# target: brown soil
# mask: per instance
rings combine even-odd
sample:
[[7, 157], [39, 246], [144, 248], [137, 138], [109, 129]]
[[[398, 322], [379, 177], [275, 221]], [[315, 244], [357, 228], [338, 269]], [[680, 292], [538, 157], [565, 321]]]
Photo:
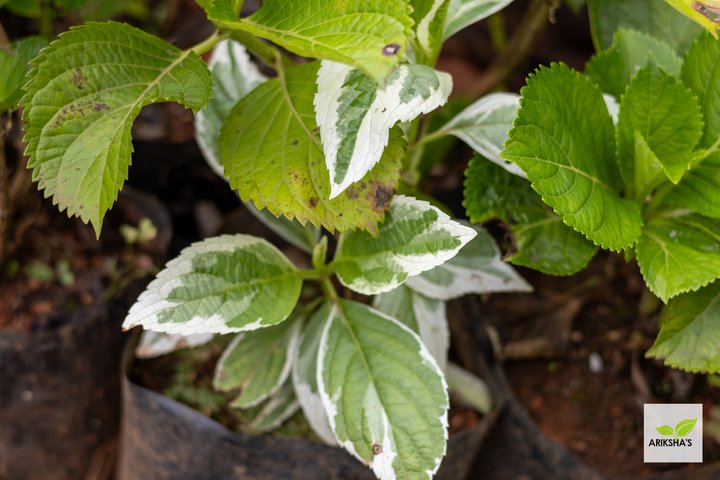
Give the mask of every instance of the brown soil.
[[[704, 403], [705, 417], [709, 421], [711, 407], [720, 400], [720, 389], [710, 385], [705, 376], [688, 374], [664, 367], [659, 361], [644, 358], [644, 353], [651, 345], [658, 331], [659, 303], [648, 301], [637, 267], [616, 255], [600, 254], [582, 274], [567, 278], [548, 277], [527, 270], [521, 273], [535, 285], [536, 292], [524, 295], [494, 295], [486, 304], [486, 309], [506, 357], [504, 366], [512, 389], [545, 434], [571, 451], [591, 467], [604, 474], [633, 475], [668, 469], [669, 465], [643, 464], [643, 403]], [[704, 441], [705, 463], [720, 459], [720, 448], [706, 427]], [[595, 369], [591, 370], [591, 356], [595, 357]]]

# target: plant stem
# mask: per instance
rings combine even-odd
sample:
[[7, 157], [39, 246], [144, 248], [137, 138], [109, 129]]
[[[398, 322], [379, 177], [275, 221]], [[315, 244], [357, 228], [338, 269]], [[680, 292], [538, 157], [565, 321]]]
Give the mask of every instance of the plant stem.
[[502, 83], [523, 60], [527, 57], [549, 20], [550, 16], [559, 5], [561, 0], [534, 0], [510, 39], [502, 50], [498, 52], [488, 69], [468, 94], [473, 97], [480, 97], [498, 84]]
[[246, 32], [240, 31], [233, 31], [231, 34], [232, 38], [240, 43], [253, 55], [269, 67], [277, 70], [279, 66], [290, 66], [294, 63], [278, 49], [272, 45], [269, 44]]
[[504, 27], [502, 10], [488, 17], [488, 25], [491, 42], [494, 49], [498, 51], [504, 48], [506, 44], [506, 32]]
[[40, 35], [49, 42], [54, 39], [54, 28], [53, 24], [55, 15], [52, 0], [44, 0], [41, 4], [40, 31]]
[[644, 210], [643, 218], [646, 222], [652, 218], [660, 207], [667, 196], [673, 189], [674, 185], [668, 182], [658, 188], [655, 194], [652, 199]]
[[198, 55], [202, 55], [210, 51], [222, 40], [227, 37], [227, 34], [218, 32], [217, 29], [211, 36], [199, 43], [189, 49], [191, 51]]
[[333, 284], [329, 277], [323, 278], [323, 280], [321, 285], [324, 293], [327, 300], [339, 306], [339, 296]]

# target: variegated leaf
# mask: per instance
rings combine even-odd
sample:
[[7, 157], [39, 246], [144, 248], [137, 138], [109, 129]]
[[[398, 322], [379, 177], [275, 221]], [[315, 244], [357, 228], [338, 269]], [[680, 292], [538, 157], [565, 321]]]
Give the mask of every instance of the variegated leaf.
[[188, 335], [198, 333], [226, 333], [248, 331], [276, 324], [288, 317], [298, 300], [302, 283], [294, 266], [282, 253], [265, 240], [247, 235], [224, 235], [195, 243], [183, 250], [178, 257], [170, 261], [140, 296], [131, 309], [122, 326], [127, 329], [140, 325], [149, 330]]
[[318, 387], [334, 433], [341, 446], [369, 466], [380, 480], [431, 478], [438, 469], [446, 448], [448, 399], [444, 377], [433, 357], [416, 334], [396, 320], [359, 303], [340, 299], [338, 304], [331, 306], [322, 334], [319, 352]]
[[507, 160], [501, 159], [499, 155], [517, 116], [520, 96], [512, 93], [494, 93], [483, 97], [473, 103], [455, 117], [434, 135], [447, 134], [456, 136], [470, 146], [473, 150], [512, 173], [525, 178], [526, 176], [523, 170], [513, 163]]
[[450, 0], [412, 0], [413, 12], [413, 17], [416, 25], [415, 30], [415, 34], [416, 43], [419, 48], [421, 54], [429, 61], [425, 63], [433, 64], [442, 46], [445, 22]]
[[231, 406], [241, 408], [253, 407], [278, 391], [288, 378], [294, 361], [299, 343], [301, 322], [293, 317], [280, 324], [256, 331], [239, 333], [228, 346], [217, 363], [213, 383], [215, 388], [222, 391], [241, 390], [240, 395], [232, 402]]
[[407, 285], [414, 290], [428, 297], [443, 300], [450, 300], [472, 292], [476, 294], [519, 291], [524, 292], [531, 291], [532, 287], [506, 262], [502, 260], [500, 252], [492, 237], [484, 229], [477, 229], [477, 236], [470, 241], [456, 256], [443, 264], [419, 275], [408, 279]]
[[323, 406], [318, 388], [317, 377], [318, 373], [318, 352], [321, 334], [329, 313], [329, 307], [324, 304], [310, 319], [303, 332], [297, 358], [293, 365], [292, 378], [296, 395], [301, 406], [305, 417], [313, 430], [327, 445], [338, 445], [330, 426], [328, 415]]
[[289, 379], [267, 402], [260, 411], [247, 425], [248, 430], [253, 432], [264, 433], [272, 431], [279, 427], [299, 410], [300, 406], [295, 394], [292, 383]]
[[446, 370], [450, 339], [450, 334], [448, 326], [445, 302], [427, 297], [418, 293], [403, 285], [391, 291], [375, 296], [373, 300], [373, 307], [402, 323], [418, 334], [423, 342], [435, 359], [442, 371]]
[[388, 291], [405, 282], [408, 277], [416, 275], [442, 264], [456, 255], [464, 245], [477, 235], [475, 230], [452, 220], [449, 216], [427, 202], [399, 195], [393, 198], [384, 222], [379, 225], [379, 232], [376, 238], [363, 231], [355, 231], [344, 234], [339, 240], [333, 265], [342, 284], [360, 293], [371, 295]]
[[470, 25], [479, 21], [495, 13], [504, 8], [512, 2], [512, 0], [450, 0], [450, 4], [448, 8], [444, 34], [445, 40], [459, 31]]
[[363, 72], [341, 63], [323, 60], [317, 76], [318, 89], [314, 99], [315, 110], [327, 166], [330, 174], [331, 199], [342, 193], [345, 189], [365, 176], [381, 158], [384, 148], [388, 144], [390, 128], [398, 122], [407, 122], [442, 105], [446, 102], [452, 88], [452, 79], [450, 75], [422, 65], [403, 64], [391, 72], [383, 87]]
[[195, 137], [202, 153], [208, 163], [218, 175], [224, 178], [223, 167], [219, 164], [218, 141], [221, 129], [225, 119], [234, 105], [258, 85], [267, 79], [251, 61], [246, 49], [238, 42], [230, 39], [226, 39], [217, 44], [214, 49], [208, 66], [211, 71], [214, 83], [213, 96], [206, 107], [201, 110], [195, 117]]
[[452, 363], [449, 363], [446, 370], [446, 376], [448, 387], [453, 395], [453, 398], [457, 398], [463, 403], [474, 408], [481, 413], [487, 414], [491, 411], [492, 405], [492, 400], [490, 392], [485, 382], [480, 378]]
[[137, 358], [152, 358], [164, 355], [185, 348], [192, 348], [203, 345], [212, 340], [214, 334], [202, 333], [189, 335], [175, 334], [168, 334], [147, 330], [142, 333], [140, 341], [134, 352]]

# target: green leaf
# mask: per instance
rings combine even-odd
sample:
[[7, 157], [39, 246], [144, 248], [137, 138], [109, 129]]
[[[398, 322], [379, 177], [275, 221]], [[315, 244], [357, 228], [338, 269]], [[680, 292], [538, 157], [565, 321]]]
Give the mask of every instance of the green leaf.
[[291, 312], [299, 298], [302, 282], [292, 264], [280, 251], [263, 239], [245, 235], [223, 235], [195, 243], [183, 250], [178, 257], [170, 261], [140, 296], [131, 309], [123, 325], [126, 330], [140, 324], [146, 329], [160, 332], [188, 334], [199, 333], [227, 333], [247, 331], [270, 326], [283, 321]]
[[514, 162], [525, 171], [535, 191], [562, 217], [564, 222], [600, 246], [616, 251], [632, 247], [639, 236], [642, 222], [639, 208], [634, 202], [620, 197], [621, 180], [615, 160], [613, 124], [601, 93], [589, 79], [562, 64], [555, 64], [549, 68], [542, 67], [528, 79], [527, 86], [522, 89], [521, 108], [501, 157]]
[[230, 39], [225, 39], [218, 43], [213, 50], [208, 66], [212, 74], [214, 84], [213, 91], [213, 97], [206, 106], [195, 117], [195, 137], [202, 153], [208, 163], [218, 175], [224, 177], [223, 169], [219, 161], [218, 139], [224, 122], [233, 106], [242, 98], [267, 79], [252, 62], [246, 50], [240, 43]]
[[195, 111], [203, 107], [212, 95], [212, 79], [204, 62], [191, 51], [182, 51], [160, 39], [128, 25], [117, 23], [89, 23], [64, 33], [33, 61], [23, 101], [28, 161], [28, 166], [33, 169], [33, 178], [60, 209], [91, 223], [99, 234], [105, 212], [112, 206], [126, 178], [131, 159], [132, 148], [130, 135], [132, 123], [142, 107], [153, 102], [176, 101]]
[[441, 370], [445, 371], [449, 349], [450, 337], [449, 327], [447, 323], [446, 306], [444, 302], [424, 296], [403, 285], [391, 291], [375, 296], [373, 300], [373, 308], [399, 321], [419, 335], [423, 343], [436, 361]]
[[683, 64], [682, 75], [683, 82], [692, 90], [699, 99], [705, 122], [701, 147], [711, 148], [720, 139], [720, 70], [716, 67], [720, 59], [720, 42], [708, 33], [704, 33], [701, 37], [697, 39], [687, 53]]
[[445, 23], [449, 5], [452, 0], [411, 0], [411, 4], [413, 8], [412, 16], [415, 24], [415, 40], [417, 44], [416, 54], [421, 53], [426, 60], [428, 64], [433, 64], [438, 55], [443, 44], [443, 38]]
[[475, 151], [487, 159], [499, 165], [514, 174], [525, 177], [524, 171], [511, 162], [500, 158], [500, 154], [511, 130], [519, 108], [519, 96], [511, 93], [493, 93], [479, 99], [460, 113], [433, 135], [447, 134], [455, 136], [463, 141]]
[[704, 1], [684, 0], [666, 0], [666, 2], [673, 6], [677, 10], [691, 20], [704, 28], [717, 38], [718, 32], [720, 28], [720, 4], [715, 0]]
[[446, 448], [448, 400], [444, 378], [437, 364], [417, 335], [396, 320], [361, 304], [340, 299], [338, 304], [331, 307], [322, 334], [318, 363], [323, 370], [318, 379], [323, 404], [329, 415], [331, 426], [340, 444], [348, 451], [370, 467], [379, 479], [428, 479], [437, 471]]
[[220, 159], [232, 187], [238, 189], [243, 201], [251, 200], [258, 209], [266, 208], [276, 216], [283, 215], [291, 219], [295, 218], [303, 224], [309, 221], [317, 227], [321, 226], [331, 231], [361, 228], [375, 231], [378, 223], [383, 218], [399, 176], [399, 163], [404, 154], [403, 141], [397, 128], [393, 131], [380, 163], [359, 182], [332, 200], [328, 200], [330, 193], [330, 185], [323, 152], [316, 128], [313, 100], [316, 90], [315, 82], [319, 63], [309, 63], [285, 70], [285, 76], [265, 82], [239, 101], [228, 116], [220, 137]]
[[634, 197], [648, 192], [667, 176], [673, 183], [677, 183], [689, 167], [693, 159], [693, 150], [701, 136], [703, 123], [699, 105], [696, 96], [674, 77], [654, 68], [645, 68], [639, 72], [631, 82], [622, 98], [617, 129], [617, 156], [621, 173], [625, 181], [628, 195]]
[[142, 333], [140, 341], [134, 352], [136, 358], [153, 358], [173, 352], [180, 349], [191, 348], [203, 345], [213, 339], [214, 335], [207, 333], [202, 333], [189, 335], [175, 334], [169, 334], [147, 330]]
[[720, 220], [709, 219], [696, 214], [671, 213], [665, 218], [659, 218], [651, 221], [645, 226], [637, 247], [637, 260], [646, 283], [652, 292], [665, 302], [669, 299], [681, 293], [693, 291], [710, 283], [720, 276]]
[[310, 2], [303, 0], [264, 0], [260, 9], [249, 17], [239, 19], [232, 9], [232, 0], [204, 0], [203, 4], [210, 20], [222, 28], [240, 30], [269, 40], [298, 55], [337, 61], [360, 68], [381, 84], [395, 65], [405, 57], [412, 24], [409, 5], [403, 0], [369, 0], [345, 2], [328, 1]]
[[594, 80], [600, 87], [602, 91], [610, 94], [619, 100], [627, 86], [640, 69], [650, 65], [657, 66], [672, 76], [679, 76], [682, 64], [682, 60], [668, 44], [649, 35], [632, 30], [621, 28], [615, 32], [612, 47], [596, 54], [588, 63], [586, 67], [586, 74]]
[[585, 6], [586, 2], [586, 0], [565, 0], [565, 4], [577, 15], [579, 14], [581, 9]]
[[257, 405], [277, 392], [289, 377], [299, 342], [301, 321], [292, 317], [280, 324], [258, 330], [238, 334], [225, 350], [217, 363], [213, 381], [214, 388], [226, 392], [241, 390], [240, 394], [230, 405], [239, 408], [249, 408]]
[[527, 180], [511, 174], [479, 157], [474, 157], [466, 173], [465, 192], [465, 206], [471, 222], [478, 223], [497, 218], [508, 224], [515, 238], [516, 251], [506, 259], [512, 263], [529, 267], [551, 275], [569, 275], [575, 273], [585, 267], [598, 249], [580, 234], [563, 224], [562, 219], [553, 213], [532, 190]]
[[477, 22], [501, 10], [511, 3], [513, 0], [450, 0], [445, 26], [444, 37], [446, 39], [468, 26]]
[[423, 65], [401, 65], [392, 72], [382, 87], [361, 71], [337, 62], [323, 61], [317, 75], [318, 89], [314, 99], [315, 110], [325, 155], [325, 163], [330, 174], [331, 199], [365, 176], [380, 160], [388, 141], [390, 129], [398, 122], [408, 122], [420, 115], [432, 111], [446, 102], [452, 88], [452, 76]]
[[309, 254], [311, 254], [320, 237], [320, 231], [309, 224], [302, 225], [296, 220], [290, 220], [284, 217], [277, 217], [266, 210], [259, 210], [250, 202], [245, 202], [245, 207], [252, 215], [264, 225], [289, 243], [304, 251]]
[[717, 347], [720, 342], [720, 282], [716, 282], [709, 286], [697, 291], [679, 296], [670, 301], [662, 313], [660, 332], [652, 347], [647, 353], [648, 357], [663, 358], [666, 365], [694, 372], [720, 372], [720, 352]]
[[675, 428], [675, 435], [678, 437], [684, 437], [691, 433], [694, 428], [696, 424], [698, 419], [694, 418], [695, 419], [689, 419], [683, 420], [678, 423]]
[[532, 287], [509, 265], [501, 259], [500, 252], [494, 240], [484, 229], [476, 228], [477, 236], [470, 241], [457, 255], [443, 264], [412, 278], [408, 279], [407, 285], [414, 290], [428, 297], [443, 300], [451, 300], [470, 293], [478, 294], [519, 291], [524, 292], [531, 291]]
[[259, 433], [265, 433], [273, 431], [279, 427], [299, 410], [299, 404], [294, 392], [292, 382], [286, 381], [284, 385], [276, 392], [272, 396], [257, 414], [247, 425], [248, 431]]
[[492, 408], [492, 401], [491, 394], [485, 382], [480, 378], [452, 363], [449, 362], [446, 374], [449, 389], [454, 399], [457, 397], [463, 404], [470, 406], [485, 415], [490, 413]]
[[377, 238], [364, 231], [348, 232], [340, 238], [332, 264], [342, 284], [357, 292], [370, 295], [389, 291], [405, 282], [407, 278], [442, 264], [457, 254], [460, 249], [477, 234], [474, 230], [452, 220], [445, 214], [425, 201], [403, 196], [395, 196], [392, 201], [384, 222], [380, 224]]
[[47, 42], [43, 39], [38, 37], [27, 37], [11, 43], [9, 48], [0, 48], [0, 82], [0, 113], [5, 112], [12, 111], [16, 109], [23, 94], [22, 87], [29, 68], [30, 61], [37, 56], [38, 52], [43, 48], [47, 46]]
[[313, 431], [328, 445], [338, 445], [329, 423], [328, 414], [323, 407], [317, 382], [318, 374], [318, 353], [322, 332], [329, 314], [329, 305], [324, 305], [312, 315], [304, 330], [297, 358], [293, 365], [292, 378], [294, 389], [304, 415]]
[[670, 204], [690, 209], [705, 216], [720, 219], [720, 153], [715, 152], [690, 169], [676, 187], [672, 189], [665, 201]]
[[656, 427], [656, 429], [661, 435], [666, 436], [674, 436], [674, 432], [673, 428], [667, 425], [665, 425], [660, 427]]
[[588, 8], [590, 19], [590, 25], [594, 43], [597, 50], [602, 50], [611, 46], [615, 31], [623, 27], [637, 30], [646, 33], [667, 43], [676, 51], [680, 53], [684, 52], [692, 42], [702, 31], [700, 27], [680, 14], [663, 1], [651, 0], [588, 0]]

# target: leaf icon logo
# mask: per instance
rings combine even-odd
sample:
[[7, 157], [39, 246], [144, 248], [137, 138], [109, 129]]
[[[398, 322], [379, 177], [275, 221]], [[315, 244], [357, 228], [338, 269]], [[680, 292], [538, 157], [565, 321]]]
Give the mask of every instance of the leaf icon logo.
[[696, 424], [698, 419], [694, 418], [695, 419], [689, 419], [683, 420], [678, 423], [675, 428], [675, 437], [684, 437], [691, 433], [694, 428]]
[[674, 429], [670, 425], [665, 425], [655, 428], [659, 433], [664, 436], [671, 436], [675, 438], [684, 437], [690, 434], [696, 425], [698, 418], [693, 419], [689, 419], [683, 420], [678, 423]]

